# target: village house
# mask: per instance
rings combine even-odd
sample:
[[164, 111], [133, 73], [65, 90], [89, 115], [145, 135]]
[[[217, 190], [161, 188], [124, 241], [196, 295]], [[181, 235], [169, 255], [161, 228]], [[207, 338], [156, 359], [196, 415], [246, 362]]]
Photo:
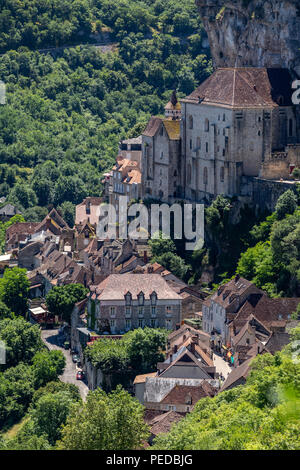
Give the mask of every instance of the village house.
[[104, 281], [97, 285], [90, 287], [90, 295], [88, 305], [88, 316], [89, 314], [88, 326], [93, 329], [100, 332], [105, 331], [109, 331], [112, 333], [123, 333], [132, 329], [140, 327], [149, 326], [155, 328], [159, 327], [174, 330], [181, 320], [181, 297], [169, 287], [165, 280], [160, 275], [154, 274], [111, 274]]
[[182, 196], [180, 188], [182, 167], [181, 160], [180, 109], [180, 104], [177, 100], [176, 94], [174, 92], [171, 99], [174, 104], [170, 102], [166, 105], [165, 112], [165, 118], [156, 117], [152, 117], [142, 135], [142, 185], [144, 197], [150, 197], [161, 201], [168, 202], [174, 198]]
[[96, 227], [99, 221], [100, 210], [100, 206], [103, 202], [103, 197], [86, 197], [80, 204], [76, 205], [75, 216], [75, 226], [80, 225], [82, 226], [88, 222], [90, 224]]
[[0, 208], [0, 220], [1, 222], [5, 222], [11, 219], [13, 216], [17, 214], [21, 214], [21, 212], [13, 205], [9, 203], [7, 203]]

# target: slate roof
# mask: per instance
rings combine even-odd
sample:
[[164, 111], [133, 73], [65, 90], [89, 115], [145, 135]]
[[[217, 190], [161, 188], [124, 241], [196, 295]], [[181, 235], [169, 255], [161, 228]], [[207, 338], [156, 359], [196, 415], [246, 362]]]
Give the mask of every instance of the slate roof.
[[160, 127], [162, 123], [163, 119], [158, 117], [152, 116], [149, 121], [146, 128], [143, 133], [144, 136], [153, 137], [155, 136]]
[[181, 101], [184, 102], [209, 104], [233, 108], [251, 108], [278, 107], [279, 100], [283, 100], [281, 106], [292, 106], [291, 98], [292, 92], [291, 84], [293, 80], [290, 72], [286, 69], [280, 68], [276, 69], [245, 67], [239, 68], [219, 68], [193, 92]]
[[111, 274], [101, 283], [96, 288], [96, 292], [98, 300], [124, 300], [125, 293], [130, 292], [133, 300], [137, 300], [139, 293], [143, 291], [145, 299], [149, 299], [152, 293], [156, 292], [158, 299], [181, 300], [181, 297], [176, 292], [172, 290], [164, 279], [158, 274], [126, 274]]

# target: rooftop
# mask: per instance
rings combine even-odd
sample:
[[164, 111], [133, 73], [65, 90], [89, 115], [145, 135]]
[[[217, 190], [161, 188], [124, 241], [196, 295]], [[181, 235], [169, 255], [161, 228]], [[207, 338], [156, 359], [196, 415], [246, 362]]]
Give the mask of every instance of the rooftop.
[[195, 90], [181, 102], [200, 103], [235, 108], [256, 108], [286, 106], [292, 106], [291, 93], [293, 79], [288, 69], [280, 68], [266, 68], [243, 67], [239, 68], [219, 68]]

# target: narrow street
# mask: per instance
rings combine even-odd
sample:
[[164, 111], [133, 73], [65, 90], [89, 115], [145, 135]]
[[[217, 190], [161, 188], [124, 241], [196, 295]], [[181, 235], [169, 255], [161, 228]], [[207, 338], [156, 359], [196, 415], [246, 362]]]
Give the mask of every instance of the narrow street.
[[226, 380], [228, 376], [232, 369], [229, 365], [221, 356], [214, 353], [213, 356], [213, 362], [216, 368], [216, 373], [217, 371], [220, 375], [221, 373], [225, 379]]
[[41, 336], [43, 341], [49, 350], [60, 350], [64, 355], [66, 359], [66, 366], [63, 374], [59, 377], [62, 382], [75, 384], [79, 388], [80, 394], [83, 400], [85, 400], [89, 390], [87, 385], [81, 380], [77, 380], [76, 377], [77, 367], [75, 363], [73, 363], [71, 354], [70, 350], [66, 350], [57, 344], [58, 334], [58, 329], [49, 329], [47, 330], [41, 330]]

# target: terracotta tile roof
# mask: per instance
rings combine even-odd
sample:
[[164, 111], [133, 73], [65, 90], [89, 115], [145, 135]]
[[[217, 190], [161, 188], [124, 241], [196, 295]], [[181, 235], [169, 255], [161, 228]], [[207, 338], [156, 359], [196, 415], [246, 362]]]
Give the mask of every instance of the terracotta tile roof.
[[180, 121], [178, 120], [170, 120], [164, 119], [163, 123], [168, 135], [169, 139], [172, 140], [180, 140]]
[[151, 422], [149, 423], [151, 427], [150, 432], [151, 430], [151, 434], [156, 436], [159, 434], [163, 433], [167, 433], [170, 431], [171, 427], [173, 424], [178, 422], [182, 419], [184, 418], [185, 414], [178, 413], [174, 411], [169, 411], [169, 412], [161, 414], [153, 418]]
[[157, 374], [157, 372], [152, 372], [154, 373], [149, 373], [136, 376], [133, 383], [136, 384], [145, 383], [147, 377], [155, 377]]
[[249, 298], [241, 308], [232, 322], [236, 329], [242, 328], [247, 320], [250, 314], [253, 314], [257, 320], [261, 322], [269, 329], [273, 326], [284, 326], [293, 312], [295, 312], [300, 301], [300, 298], [280, 298], [272, 299], [264, 294], [258, 296], [254, 295], [250, 295]]
[[29, 222], [18, 222], [11, 225], [11, 226], [7, 228], [6, 233], [9, 237], [9, 238], [14, 234], [24, 234], [26, 235], [35, 233], [36, 228], [39, 226], [39, 223]]
[[127, 292], [131, 293], [133, 299], [137, 299], [138, 294], [143, 291], [145, 299], [149, 299], [152, 292], [156, 292], [158, 299], [181, 300], [181, 297], [169, 287], [165, 280], [158, 274], [126, 274], [111, 274], [101, 283], [96, 287], [97, 298], [100, 300], [124, 300], [124, 297]]
[[251, 358], [247, 360], [237, 367], [233, 368], [220, 390], [220, 392], [232, 387], [235, 383], [241, 379], [247, 380], [246, 379], [249, 374], [250, 370], [250, 364], [253, 358], [251, 356]]
[[[219, 287], [215, 293], [208, 299], [208, 305], [210, 305], [210, 300], [212, 300], [225, 308], [229, 307], [233, 303], [235, 298], [243, 294], [250, 288], [256, 287], [252, 283], [244, 278], [240, 277], [236, 277], [225, 284]], [[263, 292], [261, 290], [257, 289], [258, 294]]]
[[[62, 231], [60, 230], [64, 228], [70, 229], [68, 225], [61, 216], [60, 216], [55, 208], [53, 208], [49, 213], [36, 228], [35, 234], [41, 231], [47, 229], [45, 228], [50, 229], [50, 228], [52, 224], [54, 234], [58, 234]], [[52, 222], [50, 226], [49, 222]]]
[[[98, 223], [99, 219], [99, 207], [102, 203], [103, 202], [103, 198], [99, 197], [87, 197], [79, 204], [76, 207], [75, 225], [78, 225], [85, 222], [89, 219], [90, 224], [94, 225]], [[88, 205], [90, 209], [90, 213], [88, 215], [86, 209]]]
[[176, 384], [172, 390], [164, 397], [161, 403], [176, 405], [177, 404], [188, 404], [186, 401], [187, 397], [191, 397], [191, 405], [195, 405], [200, 399], [208, 397], [213, 397], [216, 393], [216, 391], [208, 382], [204, 381], [198, 386], [194, 386], [180, 385]]
[[141, 172], [139, 169], [135, 169], [128, 172], [128, 175], [123, 179], [123, 183], [130, 184], [141, 184]]
[[210, 104], [236, 108], [251, 107], [277, 107], [281, 98], [283, 106], [292, 106], [291, 97], [291, 85], [293, 80], [290, 73], [287, 69], [280, 68], [276, 69], [258, 68], [247, 67], [243, 68], [219, 68], [193, 92], [182, 101], [198, 103], [201, 99], [204, 104]]
[[238, 345], [238, 344], [241, 340], [249, 328], [254, 328], [252, 329], [256, 330], [257, 326], [260, 326], [260, 329], [264, 331], [262, 334], [267, 338], [273, 333], [262, 323], [253, 315], [251, 313], [247, 319], [244, 325], [241, 329], [238, 334], [233, 337], [232, 342], [234, 346]]
[[158, 117], [152, 116], [149, 121], [146, 128], [143, 133], [144, 136], [153, 137], [155, 136], [161, 125], [163, 121], [164, 120]]
[[283, 347], [290, 343], [290, 337], [289, 333], [285, 332], [274, 332], [270, 337], [269, 341], [266, 343], [265, 348], [270, 354], [274, 354], [278, 351], [282, 351]]

